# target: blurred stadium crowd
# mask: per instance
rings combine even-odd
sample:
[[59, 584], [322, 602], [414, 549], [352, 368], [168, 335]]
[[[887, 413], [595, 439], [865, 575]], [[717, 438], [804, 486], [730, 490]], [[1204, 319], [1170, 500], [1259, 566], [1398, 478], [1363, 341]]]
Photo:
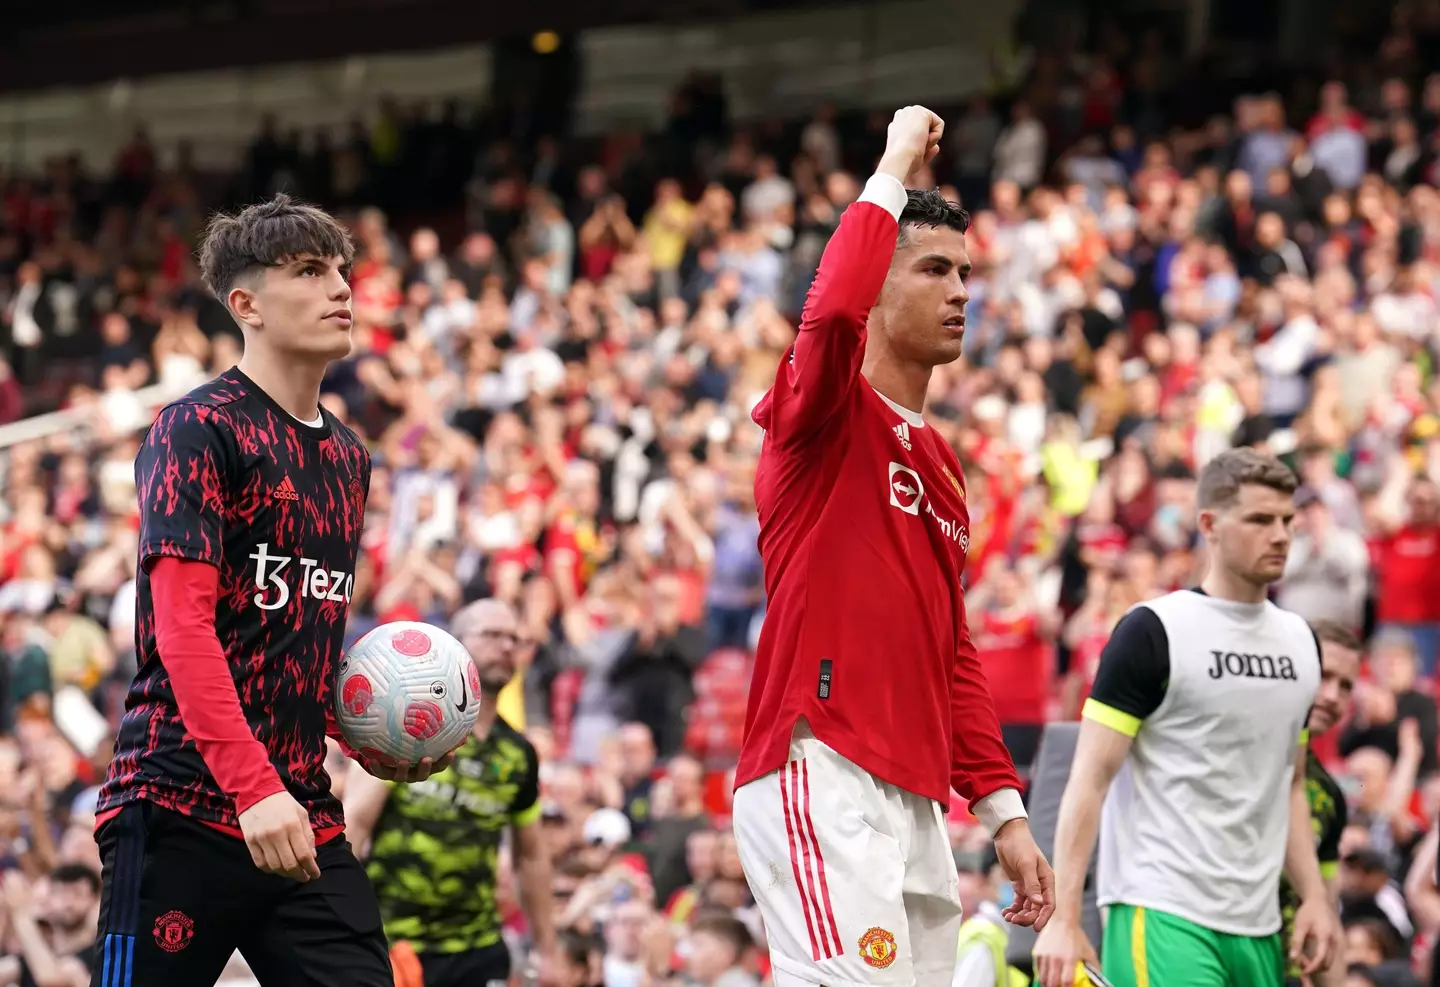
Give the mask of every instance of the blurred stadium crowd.
[[[639, 987], [673, 978], [701, 987], [746, 987], [766, 977], [758, 929], [725, 817], [754, 641], [765, 610], [751, 482], [761, 435], [748, 413], [771, 381], [825, 244], [881, 149], [887, 116], [818, 107], [810, 118], [735, 126], [716, 81], [699, 77], [677, 94], [666, 130], [580, 142], [528, 132], [525, 119], [450, 106], [436, 118], [396, 106], [335, 144], [267, 126], [233, 175], [198, 172], [182, 152], [169, 168], [141, 132], [105, 170], [57, 159], [41, 175], [0, 174], [0, 423], [57, 407], [82, 411], [85, 426], [8, 444], [3, 457], [0, 581], [0, 985], [19, 982], [20, 955], [35, 984], [68, 984], [66, 960], [94, 934], [93, 801], [133, 663], [134, 451], [158, 399], [236, 362], [239, 337], [197, 280], [191, 249], [210, 208], [286, 190], [340, 211], [361, 249], [353, 275], [356, 351], [327, 380], [325, 402], [371, 441], [376, 460], [351, 638], [383, 620], [445, 621], [466, 600], [497, 595], [521, 613], [525, 675], [501, 707], [542, 751], [544, 822], [554, 855], [556, 905], [578, 964], [540, 974], [557, 987]], [[1195, 127], [1169, 116], [1180, 64], [1157, 38], [1109, 34], [1096, 51], [1028, 51], [1021, 83], [951, 108], [944, 152], [926, 177], [974, 213], [967, 358], [935, 373], [927, 414], [966, 463], [972, 531], [967, 594], [971, 624], [1016, 760], [1028, 764], [1044, 722], [1075, 717], [1108, 632], [1131, 604], [1192, 582], [1199, 567], [1192, 498], [1197, 466], [1231, 444], [1263, 445], [1291, 460], [1304, 481], [1290, 567], [1277, 601], [1307, 617], [1340, 619], [1372, 642], [1349, 722], [1317, 743], [1351, 798], [1341, 864], [1352, 983], [1402, 985], [1425, 973], [1440, 923], [1434, 861], [1440, 794], [1433, 676], [1440, 647], [1440, 317], [1440, 129], [1439, 21], [1398, 20], [1369, 59], [1281, 95], [1248, 91]], [[981, 833], [958, 804], [950, 816], [967, 913], [1005, 902]]]

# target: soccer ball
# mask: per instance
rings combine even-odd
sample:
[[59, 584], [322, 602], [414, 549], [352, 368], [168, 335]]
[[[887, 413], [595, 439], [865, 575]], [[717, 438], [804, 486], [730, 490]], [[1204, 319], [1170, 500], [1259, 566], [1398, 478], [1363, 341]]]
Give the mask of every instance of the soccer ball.
[[379, 625], [357, 641], [340, 660], [335, 695], [335, 718], [347, 743], [360, 755], [391, 765], [414, 765], [426, 757], [439, 759], [462, 743], [474, 728], [480, 697], [479, 673], [461, 642], [445, 631], [423, 622], [399, 621]]

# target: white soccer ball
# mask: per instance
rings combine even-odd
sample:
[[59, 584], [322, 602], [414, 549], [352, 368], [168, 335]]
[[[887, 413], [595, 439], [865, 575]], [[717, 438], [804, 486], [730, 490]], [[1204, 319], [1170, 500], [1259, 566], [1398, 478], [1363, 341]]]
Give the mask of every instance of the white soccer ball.
[[458, 746], [474, 728], [480, 695], [479, 673], [462, 644], [445, 630], [422, 622], [398, 621], [378, 626], [358, 640], [341, 659], [335, 691], [335, 718], [343, 736], [358, 753], [391, 765], [413, 765], [427, 757], [437, 760]]

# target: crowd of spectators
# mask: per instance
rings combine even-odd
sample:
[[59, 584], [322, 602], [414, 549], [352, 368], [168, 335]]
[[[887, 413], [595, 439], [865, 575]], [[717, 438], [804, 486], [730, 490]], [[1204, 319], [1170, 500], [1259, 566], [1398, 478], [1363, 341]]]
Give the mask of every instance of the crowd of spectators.
[[[525, 675], [513, 711], [544, 756], [543, 790], [569, 963], [539, 972], [552, 987], [637, 987], [678, 976], [696, 987], [743, 987], [764, 978], [759, 929], [724, 820], [754, 641], [765, 610], [752, 484], [761, 435], [748, 413], [772, 380], [826, 241], [875, 160], [889, 115], [819, 107], [806, 119], [735, 125], [717, 80], [698, 77], [677, 93], [666, 130], [586, 141], [526, 132], [524, 116], [385, 108], [374, 126], [352, 125], [342, 143], [267, 125], [234, 175], [205, 174], [137, 133], [105, 174], [59, 159], [37, 175], [0, 174], [0, 423], [61, 406], [83, 425], [4, 447], [0, 536], [0, 985], [19, 982], [20, 956], [35, 984], [82, 983], [73, 956], [95, 924], [94, 798], [134, 659], [134, 453], [159, 391], [172, 395], [237, 361], [240, 341], [223, 310], [200, 289], [191, 248], [210, 208], [288, 189], [341, 212], [356, 235], [354, 354], [327, 378], [325, 403], [371, 442], [375, 465], [350, 636], [390, 619], [445, 621], [466, 600], [496, 595], [521, 613]], [[1341, 620], [1372, 642], [1350, 721], [1319, 747], [1352, 800], [1342, 873], [1352, 984], [1402, 985], [1427, 967], [1440, 922], [1434, 865], [1440, 804], [1434, 676], [1440, 643], [1440, 316], [1439, 75], [1420, 72], [1440, 25], [1424, 6], [1398, 19], [1370, 59], [1307, 89], [1240, 93], [1228, 110], [1191, 122], [1167, 116], [1178, 66], [1159, 38], [1109, 34], [1094, 52], [1031, 51], [1018, 88], [977, 95], [948, 113], [944, 152], [917, 185], [938, 186], [973, 212], [966, 358], [934, 373], [926, 414], [966, 464], [970, 518], [969, 619], [1011, 747], [1028, 764], [1044, 722], [1076, 716], [1109, 630], [1133, 603], [1192, 583], [1201, 566], [1192, 500], [1197, 467], [1229, 445], [1255, 444], [1288, 458], [1302, 478], [1294, 549], [1277, 601], [1307, 617]], [[1006, 903], [982, 834], [958, 804], [950, 816], [967, 913]]]

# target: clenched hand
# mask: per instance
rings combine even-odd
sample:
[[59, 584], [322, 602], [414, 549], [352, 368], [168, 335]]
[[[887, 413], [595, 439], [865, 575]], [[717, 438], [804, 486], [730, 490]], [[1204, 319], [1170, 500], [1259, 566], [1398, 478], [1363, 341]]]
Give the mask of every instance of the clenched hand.
[[944, 122], [938, 115], [923, 106], [911, 105], [897, 111], [888, 127], [886, 148], [876, 171], [888, 174], [904, 183], [916, 172], [936, 156], [944, 129]]

